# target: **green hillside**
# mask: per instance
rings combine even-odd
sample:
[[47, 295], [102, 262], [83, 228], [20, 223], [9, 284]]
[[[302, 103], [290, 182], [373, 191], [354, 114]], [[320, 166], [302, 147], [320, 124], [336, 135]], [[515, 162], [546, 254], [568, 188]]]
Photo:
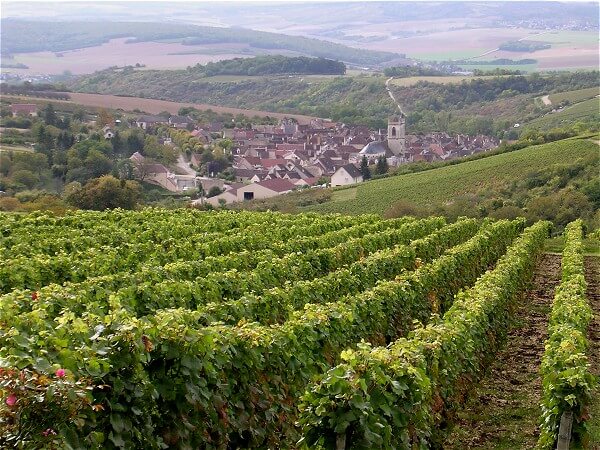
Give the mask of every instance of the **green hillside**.
[[564, 101], [568, 101], [572, 103], [580, 102], [596, 97], [600, 94], [600, 87], [596, 86], [591, 88], [581, 89], [553, 94], [549, 96], [550, 99], [553, 104], [557, 104]]
[[[402, 200], [418, 206], [430, 206], [445, 205], [459, 197], [473, 195], [486, 196], [495, 194], [501, 196], [514, 186], [532, 180], [533, 176], [543, 172], [549, 173], [565, 166], [573, 168], [579, 164], [585, 162], [584, 172], [598, 166], [599, 158], [598, 145], [590, 140], [577, 139], [559, 141], [478, 160], [418, 173], [404, 175], [371, 181], [349, 189], [355, 192], [349, 197], [346, 189], [333, 192], [331, 201], [309, 208], [321, 212], [335, 212], [356, 214], [363, 213], [384, 213], [395, 203]], [[533, 194], [534, 190], [552, 189], [552, 179], [542, 185], [529, 190]], [[564, 179], [556, 185], [564, 184]], [[535, 180], [529, 184], [538, 184]]]
[[564, 140], [530, 147], [472, 161], [468, 161], [415, 173], [392, 176], [345, 188], [331, 189], [311, 189], [269, 199], [235, 205], [234, 208], [295, 212], [314, 211], [350, 214], [373, 213], [394, 217], [405, 215], [425, 216], [433, 214], [443, 215], [452, 219], [461, 216], [503, 218], [526, 217], [532, 221], [540, 219], [551, 220], [560, 228], [580, 216], [594, 229], [600, 227], [600, 181], [597, 175], [600, 170], [600, 155], [597, 135]]
[[591, 98], [586, 100], [567, 106], [562, 110], [553, 113], [549, 113], [541, 117], [532, 120], [525, 125], [527, 129], [537, 128], [538, 129], [546, 129], [566, 127], [579, 123], [584, 124], [596, 124], [600, 123], [600, 99], [596, 98]]

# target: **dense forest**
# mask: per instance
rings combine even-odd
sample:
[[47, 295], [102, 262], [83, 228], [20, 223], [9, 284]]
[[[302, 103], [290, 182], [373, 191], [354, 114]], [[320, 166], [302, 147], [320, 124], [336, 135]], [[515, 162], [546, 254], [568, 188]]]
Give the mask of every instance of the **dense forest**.
[[342, 62], [321, 58], [299, 57], [290, 57], [275, 55], [267, 55], [251, 58], [238, 58], [216, 62], [210, 62], [205, 65], [198, 65], [193, 68], [193, 71], [201, 73], [208, 77], [219, 75], [243, 75], [247, 76], [268, 75], [295, 74], [317, 74], [342, 75], [346, 73], [346, 65]]
[[237, 28], [221, 28], [180, 24], [143, 23], [135, 22], [35, 22], [11, 19], [3, 19], [1, 23], [2, 31], [1, 51], [3, 55], [25, 52], [52, 51], [56, 52], [94, 46], [107, 42], [111, 39], [128, 37], [130, 42], [141, 42], [167, 40], [174, 42], [178, 41], [186, 45], [236, 43], [246, 44], [255, 49], [284, 50], [296, 52], [316, 57], [329, 58], [355, 64], [378, 64], [398, 58], [398, 54], [359, 49], [322, 40]]

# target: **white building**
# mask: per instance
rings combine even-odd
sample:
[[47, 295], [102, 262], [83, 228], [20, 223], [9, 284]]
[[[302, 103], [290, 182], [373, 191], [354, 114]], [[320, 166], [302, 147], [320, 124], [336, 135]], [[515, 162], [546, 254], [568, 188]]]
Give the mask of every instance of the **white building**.
[[337, 169], [331, 177], [331, 186], [342, 186], [360, 183], [364, 181], [361, 172], [357, 167], [352, 164], [347, 164]]

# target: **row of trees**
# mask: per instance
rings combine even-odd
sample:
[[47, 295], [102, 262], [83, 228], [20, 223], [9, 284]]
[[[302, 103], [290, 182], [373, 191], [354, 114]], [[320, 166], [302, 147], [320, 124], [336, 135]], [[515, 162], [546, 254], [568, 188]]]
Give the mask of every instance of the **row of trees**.
[[366, 156], [363, 156], [362, 160], [361, 158], [360, 171], [364, 181], [371, 179], [374, 176], [387, 174], [389, 170], [389, 166], [386, 157], [384, 156], [379, 157], [374, 165], [372, 166], [369, 165], [369, 161]]
[[210, 62], [203, 66], [199, 65], [194, 67], [194, 72], [199, 72], [209, 77], [219, 75], [244, 75], [248, 76], [263, 75], [300, 74], [324, 74], [343, 75], [346, 71], [346, 65], [342, 62], [324, 58], [296, 57], [287, 57], [279, 55], [265, 55], [252, 58], [237, 58], [215, 62]]

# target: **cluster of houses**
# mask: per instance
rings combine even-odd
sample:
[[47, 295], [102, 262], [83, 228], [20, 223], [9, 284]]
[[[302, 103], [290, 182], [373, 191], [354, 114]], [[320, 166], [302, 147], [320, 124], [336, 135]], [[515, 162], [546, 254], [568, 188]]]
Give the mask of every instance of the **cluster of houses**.
[[312, 120], [310, 124], [300, 124], [286, 119], [276, 126], [257, 125], [248, 130], [242, 129], [224, 129], [224, 136], [234, 140], [233, 170], [236, 182], [225, 187], [225, 193], [204, 200], [213, 205], [272, 197], [300, 188], [319, 186], [329, 182], [331, 186], [341, 186], [363, 182], [360, 164], [364, 157], [372, 165], [384, 157], [389, 167], [416, 161], [432, 162], [466, 156], [495, 148], [500, 143], [497, 139], [487, 136], [449, 135], [445, 133], [430, 133], [419, 135], [405, 135], [405, 116], [389, 117], [387, 131], [370, 129], [364, 126], [352, 126], [319, 119]]
[[[363, 178], [360, 166], [364, 158], [371, 165], [385, 158], [388, 168], [416, 161], [431, 162], [463, 157], [496, 148], [500, 141], [490, 136], [450, 135], [446, 133], [430, 133], [411, 135], [405, 134], [405, 116], [401, 114], [389, 118], [387, 130], [374, 130], [364, 126], [352, 126], [323, 119], [313, 119], [308, 123], [299, 123], [292, 119], [285, 119], [276, 125], [254, 125], [250, 128], [225, 128], [223, 123], [215, 122], [200, 128], [191, 117], [174, 115], [168, 116], [141, 115], [134, 121], [137, 127], [148, 130], [161, 125], [186, 130], [203, 144], [210, 144], [216, 137], [230, 139], [233, 143], [231, 168], [235, 181], [227, 182], [222, 179], [197, 176], [194, 170], [190, 170], [188, 162], [180, 161], [178, 174], [165, 166], [147, 160], [138, 152], [130, 158], [140, 179], [160, 186], [172, 192], [182, 192], [201, 187], [205, 193], [216, 185], [222, 192], [218, 195], [198, 200], [215, 206], [255, 199], [264, 199], [299, 189], [326, 185], [339, 186], [361, 183]], [[36, 105], [15, 105], [11, 106], [15, 115], [36, 115]], [[115, 135], [108, 125], [102, 131], [105, 139], [110, 139]], [[201, 164], [199, 155], [193, 154], [190, 163], [198, 168]], [[159, 139], [160, 144], [173, 145], [169, 136]]]
[[[226, 182], [221, 179], [174, 174], [161, 164], [145, 164], [139, 154], [133, 155], [132, 160], [137, 167], [143, 167], [146, 181], [157, 184], [171, 191], [183, 191], [201, 186], [206, 193], [212, 186], [217, 186], [223, 191], [215, 196], [198, 200], [215, 206], [256, 199], [263, 199], [283, 194], [297, 189], [328, 185], [339, 186], [360, 183], [364, 180], [359, 166], [365, 157], [369, 164], [375, 164], [383, 158], [392, 167], [411, 162], [422, 161], [430, 162], [462, 157], [495, 148], [499, 144], [498, 139], [488, 136], [449, 135], [445, 133], [429, 133], [417, 135], [405, 135], [405, 118], [402, 114], [388, 118], [388, 130], [374, 130], [364, 126], [352, 126], [323, 119], [314, 119], [304, 124], [286, 118], [276, 125], [253, 125], [250, 129], [234, 128], [224, 128], [222, 123], [216, 123], [200, 128], [188, 117], [139, 116], [135, 124], [145, 130], [155, 126], [166, 125], [176, 128], [190, 130], [190, 135], [209, 145], [215, 136], [233, 141], [232, 153], [233, 161], [231, 169], [236, 182]], [[193, 155], [190, 162], [200, 166], [198, 155]]]
[[194, 128], [196, 124], [194, 120], [187, 116], [172, 115], [168, 117], [148, 115], [142, 115], [136, 119], [136, 126], [145, 130], [155, 126], [166, 125], [179, 129]]

